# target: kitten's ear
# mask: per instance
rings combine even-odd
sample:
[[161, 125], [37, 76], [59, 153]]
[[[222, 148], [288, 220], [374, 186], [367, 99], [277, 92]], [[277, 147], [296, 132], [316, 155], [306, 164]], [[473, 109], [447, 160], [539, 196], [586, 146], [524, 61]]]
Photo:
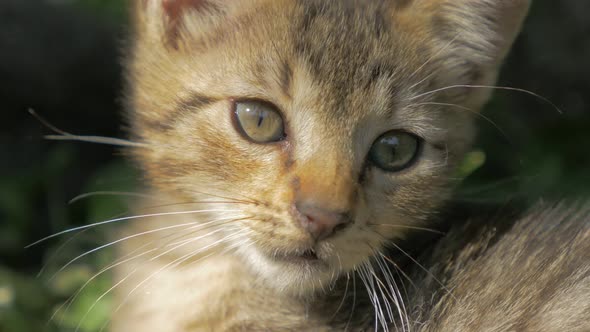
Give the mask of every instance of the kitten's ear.
[[[489, 85], [495, 84], [499, 68], [518, 34], [528, 11], [530, 0], [417, 0], [423, 9], [427, 9], [430, 14], [430, 22], [433, 34], [438, 41], [438, 49], [445, 49], [438, 55], [446, 74], [441, 75], [439, 84], [451, 85], [456, 84]], [[483, 94], [478, 97], [479, 103], [483, 103], [490, 94]], [[416, 10], [414, 15], [420, 15]]]
[[466, 54], [471, 54], [473, 61], [491, 65], [500, 63], [504, 59], [521, 28], [522, 23], [528, 11], [531, 0], [439, 0], [435, 6], [432, 23], [436, 34], [447, 40], [456, 40], [455, 45], [459, 45]]
[[[153, 46], [157, 46], [161, 45], [167, 47], [177, 48], [179, 40], [183, 33], [190, 33], [189, 29], [206, 31], [208, 25], [211, 25], [224, 15], [223, 3], [227, 3], [228, 1], [223, 2], [218, 0], [133, 0], [133, 5], [132, 12], [135, 31], [141, 41], [147, 41]], [[190, 21], [190, 27], [186, 23]]]

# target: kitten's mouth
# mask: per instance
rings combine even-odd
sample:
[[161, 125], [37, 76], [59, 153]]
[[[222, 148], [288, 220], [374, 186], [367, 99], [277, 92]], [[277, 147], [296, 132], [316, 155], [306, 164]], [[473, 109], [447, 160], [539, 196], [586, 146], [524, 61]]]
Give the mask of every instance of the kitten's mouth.
[[286, 253], [274, 255], [274, 257], [276, 260], [288, 262], [293, 263], [317, 263], [322, 261], [318, 256], [316, 251], [310, 248], [305, 250], [301, 252]]
[[305, 251], [300, 256], [301, 258], [305, 260], [311, 260], [309, 261], [317, 260], [319, 259], [316, 252], [313, 249], [309, 249]]

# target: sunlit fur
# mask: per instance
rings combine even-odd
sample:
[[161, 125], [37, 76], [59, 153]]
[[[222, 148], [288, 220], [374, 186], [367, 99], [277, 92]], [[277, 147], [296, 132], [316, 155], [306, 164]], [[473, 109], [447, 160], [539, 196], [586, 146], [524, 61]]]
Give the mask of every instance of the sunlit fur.
[[[130, 152], [144, 172], [148, 193], [157, 199], [147, 199], [137, 206], [138, 213], [186, 212], [142, 219], [126, 225], [121, 236], [150, 232], [120, 243], [121, 260], [151, 249], [154, 253], [118, 267], [117, 304], [113, 321], [114, 331], [183, 331], [237, 329], [328, 329], [329, 317], [310, 318], [309, 304], [358, 271], [367, 278], [380, 250], [426, 222], [446, 200], [455, 182], [454, 171], [472, 141], [474, 116], [489, 97], [491, 90], [459, 87], [433, 92], [437, 89], [460, 85], [491, 85], [528, 9], [528, 1], [456, 0], [377, 0], [373, 1], [259, 0], [241, 1], [137, 0], [132, 5], [134, 32], [127, 64], [129, 121], [133, 140], [144, 145]], [[287, 139], [274, 144], [255, 144], [243, 138], [232, 120], [232, 101], [257, 98], [276, 105], [285, 121]], [[375, 138], [393, 129], [410, 132], [425, 140], [419, 159], [411, 167], [395, 173], [384, 172], [367, 162], [367, 154]], [[292, 210], [299, 199], [332, 211], [346, 211], [353, 222], [350, 226], [317, 244], [299, 224]], [[299, 255], [313, 247], [319, 259], [317, 264], [281, 258]], [[265, 307], [273, 310], [250, 310]]]

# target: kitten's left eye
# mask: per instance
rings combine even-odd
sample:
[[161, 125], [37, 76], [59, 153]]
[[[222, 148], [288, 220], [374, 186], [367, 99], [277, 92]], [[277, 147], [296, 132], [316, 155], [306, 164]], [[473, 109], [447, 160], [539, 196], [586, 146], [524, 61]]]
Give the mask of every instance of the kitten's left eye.
[[279, 141], [285, 138], [283, 119], [277, 110], [269, 104], [257, 101], [236, 102], [235, 109], [236, 121], [244, 136], [257, 143], [267, 143]]
[[372, 163], [383, 170], [390, 172], [396, 172], [408, 167], [414, 162], [418, 155], [420, 148], [421, 141], [417, 136], [401, 131], [390, 131], [380, 136], [373, 144], [369, 153], [369, 158]]

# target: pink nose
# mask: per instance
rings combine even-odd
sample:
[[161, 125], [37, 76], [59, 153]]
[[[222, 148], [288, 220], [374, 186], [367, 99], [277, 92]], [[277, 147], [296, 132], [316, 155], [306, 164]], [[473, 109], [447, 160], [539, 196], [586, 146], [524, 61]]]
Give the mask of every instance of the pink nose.
[[350, 223], [350, 219], [347, 213], [339, 213], [322, 209], [314, 206], [313, 205], [296, 203], [295, 206], [296, 212], [296, 216], [302, 227], [310, 233], [314, 239], [319, 240], [325, 239], [331, 235], [336, 231], [346, 227]]

